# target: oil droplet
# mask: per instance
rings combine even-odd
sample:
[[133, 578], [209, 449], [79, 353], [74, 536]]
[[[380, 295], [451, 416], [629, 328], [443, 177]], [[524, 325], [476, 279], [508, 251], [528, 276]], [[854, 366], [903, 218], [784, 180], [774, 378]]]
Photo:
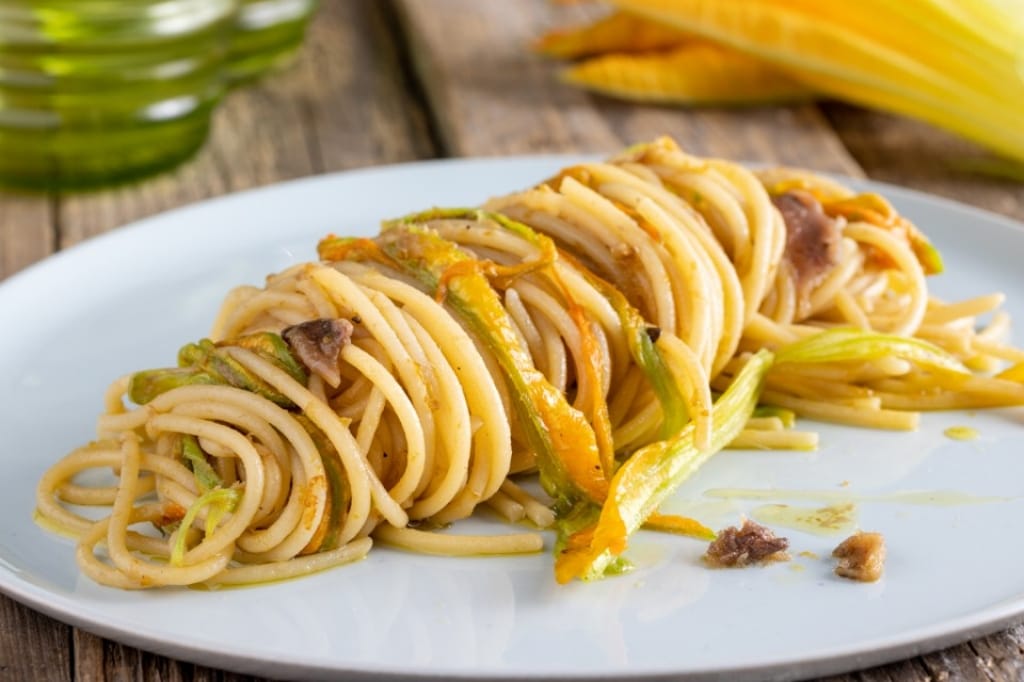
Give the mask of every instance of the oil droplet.
[[798, 556], [814, 560], [820, 559], [819, 555], [811, 551], [805, 550], [800, 552], [799, 552]]
[[725, 527], [741, 510], [741, 506], [731, 499], [681, 499], [671, 498], [658, 511], [663, 514], [672, 514], [695, 519], [712, 528]]
[[797, 572], [801, 572], [805, 570], [805, 566], [801, 564], [795, 563], [790, 563], [789, 566], [791, 571]]
[[850, 502], [818, 508], [796, 507], [783, 504], [763, 505], [754, 509], [751, 514], [755, 520], [768, 525], [780, 526], [817, 535], [836, 535], [853, 530], [856, 526], [856, 506]]
[[627, 560], [631, 563], [634, 569], [640, 569], [649, 568], [663, 563], [667, 555], [667, 551], [663, 545], [651, 542], [633, 541], [629, 546], [624, 555]]
[[964, 426], [953, 426], [944, 430], [944, 435], [952, 440], [965, 441], [975, 440], [979, 436], [979, 432], [975, 428]]
[[930, 506], [952, 506], [1006, 502], [1017, 498], [996, 496], [981, 496], [950, 490], [893, 491], [888, 493], [866, 494], [835, 490], [806, 490], [763, 488], [714, 488], [703, 491], [705, 497], [716, 499], [770, 500], [775, 499], [803, 500], [841, 504], [875, 502]]

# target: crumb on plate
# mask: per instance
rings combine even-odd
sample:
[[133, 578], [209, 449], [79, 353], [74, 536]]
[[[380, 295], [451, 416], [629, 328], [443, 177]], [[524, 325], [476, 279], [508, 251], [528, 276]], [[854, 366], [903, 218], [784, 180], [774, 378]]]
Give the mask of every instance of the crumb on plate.
[[849, 537], [837, 546], [831, 555], [839, 560], [834, 572], [841, 577], [864, 582], [875, 582], [882, 576], [886, 552], [883, 534], [874, 532], [859, 532]]

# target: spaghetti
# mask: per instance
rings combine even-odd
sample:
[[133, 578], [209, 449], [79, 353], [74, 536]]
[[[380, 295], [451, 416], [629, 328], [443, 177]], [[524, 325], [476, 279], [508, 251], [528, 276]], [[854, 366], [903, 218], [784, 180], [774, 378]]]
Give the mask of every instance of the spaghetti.
[[[437, 209], [388, 222], [376, 239], [325, 238], [319, 259], [270, 276], [263, 287], [240, 286], [227, 296], [208, 339], [183, 347], [176, 368], [139, 372], [112, 383], [95, 440], [56, 463], [38, 483], [37, 506], [41, 521], [77, 537], [80, 570], [97, 582], [122, 588], [260, 582], [312, 572], [363, 557], [375, 540], [417, 551], [455, 555], [536, 552], [544, 546], [537, 531], [491, 536], [461, 536], [434, 532], [486, 505], [508, 519], [558, 531], [555, 573], [560, 581], [601, 576], [618, 561], [630, 533], [642, 526], [708, 537], [698, 522], [655, 514], [660, 501], [720, 448], [816, 448], [816, 433], [793, 430], [793, 415], [875, 428], [914, 429], [918, 410], [1024, 404], [1024, 353], [1006, 343], [1009, 326], [998, 293], [949, 304], [928, 294], [925, 276], [941, 269], [939, 256], [922, 234], [876, 194], [860, 194], [807, 171], [777, 169], [755, 173], [727, 161], [692, 157], [666, 139], [628, 149], [605, 162], [575, 165], [531, 189], [490, 200], [482, 209]], [[515, 477], [538, 471], [545, 496], [528, 493]], [[115, 478], [96, 485], [85, 473], [108, 468]], [[81, 506], [109, 507], [109, 516], [95, 521]], [[991, 323], [978, 330], [977, 317], [994, 312]]]

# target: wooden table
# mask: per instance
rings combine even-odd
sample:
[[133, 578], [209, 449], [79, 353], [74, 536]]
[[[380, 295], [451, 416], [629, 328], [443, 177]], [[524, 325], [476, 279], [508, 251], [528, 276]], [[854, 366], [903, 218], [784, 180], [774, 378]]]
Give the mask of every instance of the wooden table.
[[[256, 86], [233, 93], [217, 114], [212, 138], [198, 157], [175, 172], [136, 185], [87, 195], [0, 196], [0, 279], [60, 249], [142, 217], [205, 198], [301, 176], [424, 158], [552, 152], [610, 152], [628, 143], [669, 133], [694, 153], [765, 162], [777, 162], [890, 181], [943, 195], [1024, 219], [1024, 185], [971, 176], [954, 169], [958, 157], [980, 153], [974, 147], [924, 125], [839, 104], [696, 111], [632, 106], [584, 94], [557, 84], [555, 66], [531, 55], [525, 46], [545, 29], [574, 21], [593, 9], [553, 6], [541, 0], [513, 3], [466, 0], [397, 0], [386, 2], [325, 0], [297, 65]], [[46, 618], [0, 595], [0, 680], [253, 680], [168, 659], [117, 644]], [[833, 680], [1024, 680], [1024, 628], [1018, 627], [945, 650]]]

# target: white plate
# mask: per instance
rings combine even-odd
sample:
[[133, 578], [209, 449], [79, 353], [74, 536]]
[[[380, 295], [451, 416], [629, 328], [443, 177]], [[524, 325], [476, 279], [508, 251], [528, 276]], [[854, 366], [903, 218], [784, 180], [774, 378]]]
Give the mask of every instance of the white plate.
[[[833, 577], [828, 554], [839, 538], [790, 532], [794, 554], [806, 550], [823, 558], [795, 557], [793, 562], [752, 570], [712, 571], [699, 566], [700, 542], [642, 532], [633, 543], [637, 572], [598, 583], [559, 587], [553, 582], [550, 555], [489, 559], [445, 559], [377, 548], [361, 563], [298, 580], [252, 588], [208, 592], [173, 590], [133, 593], [98, 587], [77, 574], [71, 541], [45, 532], [32, 523], [33, 489], [43, 470], [64, 453], [92, 436], [103, 390], [111, 379], [130, 370], [172, 364], [179, 345], [204, 335], [223, 294], [236, 283], [260, 283], [265, 274], [313, 257], [315, 243], [324, 233], [370, 234], [380, 219], [435, 205], [476, 204], [491, 195], [527, 186], [569, 161], [563, 157], [423, 163], [320, 177], [219, 199], [151, 218], [53, 257], [0, 285], [0, 413], [3, 423], [0, 456], [0, 589], [34, 608], [102, 635], [167, 655], [260, 675], [300, 677], [351, 675], [377, 680], [393, 676], [492, 678], [801, 677], [853, 669], [914, 654], [999, 628], [1024, 614], [1024, 546], [1018, 541], [1024, 517], [1024, 411], [927, 415], [915, 434], [820, 426], [823, 445], [817, 453], [723, 452], [686, 484], [680, 500], [719, 486], [816, 490], [885, 495], [911, 489], [1007, 498], [999, 502], [929, 506], [880, 501], [859, 503], [861, 527], [884, 532], [891, 550], [883, 582], [861, 585]], [[933, 280], [934, 290], [955, 299], [1006, 290], [1014, 320], [1024, 320], [1024, 289], [1019, 273], [1024, 231], [1010, 220], [886, 186], [880, 189], [931, 236], [947, 258], [948, 273]], [[719, 527], [764, 500], [697, 505], [705, 520]], [[942, 436], [946, 425], [973, 425], [982, 435], [976, 442], [956, 442]]]

